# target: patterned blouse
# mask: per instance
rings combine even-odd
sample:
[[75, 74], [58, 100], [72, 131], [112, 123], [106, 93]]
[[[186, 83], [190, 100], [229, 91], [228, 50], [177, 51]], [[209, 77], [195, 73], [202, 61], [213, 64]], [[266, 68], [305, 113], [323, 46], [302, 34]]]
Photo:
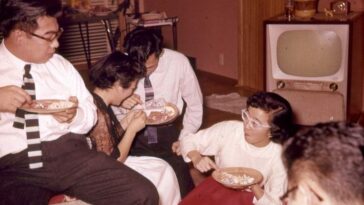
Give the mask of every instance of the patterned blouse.
[[108, 106], [104, 103], [103, 99], [96, 94], [92, 93], [94, 100], [95, 104], [97, 107], [97, 117], [98, 121], [92, 129], [88, 134], [88, 136], [91, 140], [92, 145], [92, 149], [103, 152], [112, 157], [116, 159], [120, 156], [120, 153], [117, 146], [121, 140], [125, 132], [120, 123], [117, 119], [110, 106]]

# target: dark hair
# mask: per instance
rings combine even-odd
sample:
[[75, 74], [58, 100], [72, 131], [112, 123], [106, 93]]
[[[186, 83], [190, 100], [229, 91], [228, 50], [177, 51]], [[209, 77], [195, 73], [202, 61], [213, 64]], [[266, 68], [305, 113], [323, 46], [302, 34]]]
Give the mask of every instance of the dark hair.
[[145, 63], [149, 56], [155, 53], [156, 57], [159, 57], [163, 50], [163, 38], [161, 34], [155, 30], [153, 29], [141, 28], [137, 28], [127, 34], [124, 40], [124, 44], [125, 52], [131, 57], [135, 60], [141, 63]]
[[120, 81], [120, 85], [124, 88], [129, 88], [132, 81], [141, 78], [144, 74], [144, 66], [131, 60], [128, 56], [118, 51], [116, 51], [101, 59], [92, 66], [90, 72], [90, 80], [93, 84], [95, 86], [99, 88], [104, 89], [111, 88], [115, 82]]
[[316, 125], [311, 128], [307, 128], [299, 132], [293, 137], [288, 140], [284, 145], [283, 160], [288, 171], [289, 180], [297, 180], [301, 173], [307, 174], [315, 180], [330, 196], [343, 204], [351, 204], [348, 202], [355, 200], [360, 200], [364, 203], [364, 159], [363, 155], [364, 137], [364, 128], [356, 124], [341, 122], [331, 122], [329, 123], [321, 123]]
[[261, 109], [268, 112], [272, 113], [272, 120], [270, 124], [271, 127], [270, 130], [272, 136], [271, 139], [274, 142], [281, 143], [293, 134], [294, 130], [292, 121], [293, 115], [291, 107], [288, 101], [279, 95], [275, 93], [271, 92], [257, 92], [248, 98], [247, 103], [247, 108], [252, 107]]
[[42, 16], [46, 16], [57, 17], [61, 14], [62, 6], [61, 0], [0, 0], [0, 30], [5, 38], [9, 36], [10, 32], [15, 29], [20, 29], [25, 31], [32, 32], [38, 28], [37, 19]]

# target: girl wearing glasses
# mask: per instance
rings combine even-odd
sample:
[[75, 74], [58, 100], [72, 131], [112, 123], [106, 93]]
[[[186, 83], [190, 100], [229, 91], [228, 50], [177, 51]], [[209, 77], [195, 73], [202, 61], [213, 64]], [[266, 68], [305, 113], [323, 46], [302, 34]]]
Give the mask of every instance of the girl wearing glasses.
[[[218, 123], [209, 128], [202, 130], [195, 134], [187, 136], [181, 140], [182, 154], [186, 162], [192, 162], [194, 167], [201, 172], [207, 172], [213, 169], [229, 167], [246, 167], [258, 170], [263, 176], [263, 180], [258, 184], [252, 185], [249, 190], [255, 198], [251, 196], [249, 204], [263, 205], [281, 204], [279, 197], [283, 195], [287, 187], [287, 180], [286, 173], [281, 158], [281, 154], [282, 148], [280, 143], [289, 137], [293, 133], [292, 124], [292, 110], [287, 100], [277, 94], [269, 92], [258, 92], [248, 98], [246, 109], [242, 110], [242, 121], [226, 121]], [[184, 199], [181, 204], [194, 204], [194, 200], [200, 204], [247, 204], [247, 199], [241, 198], [242, 192], [238, 192], [227, 189], [216, 183], [209, 177]], [[208, 156], [214, 156], [214, 161]]]

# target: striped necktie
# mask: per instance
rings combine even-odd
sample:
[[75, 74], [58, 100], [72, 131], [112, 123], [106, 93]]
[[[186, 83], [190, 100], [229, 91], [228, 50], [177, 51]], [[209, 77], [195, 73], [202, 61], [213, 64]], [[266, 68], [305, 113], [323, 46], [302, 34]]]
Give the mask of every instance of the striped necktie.
[[[157, 127], [147, 126], [144, 132], [144, 136], [146, 136], [148, 140], [148, 144], [158, 143], [157, 131]], [[153, 89], [149, 76], [145, 76], [144, 82], [145, 96], [145, 102], [149, 101], [154, 99], [154, 93]]]
[[149, 101], [154, 99], [154, 93], [153, 88], [151, 82], [149, 78], [149, 76], [146, 76], [144, 80], [145, 96], [145, 102]]
[[[27, 138], [28, 149], [29, 165], [29, 169], [35, 169], [43, 167], [43, 163], [41, 161], [42, 154], [41, 147], [41, 142], [40, 138], [39, 127], [38, 114], [27, 112], [21, 109], [17, 109], [15, 115], [15, 119], [13, 127], [21, 129], [24, 129], [24, 124]], [[23, 84], [22, 88], [31, 96], [32, 100], [36, 100], [35, 89], [35, 85], [32, 77], [30, 73], [31, 66], [27, 63], [24, 67], [25, 72], [23, 76]]]

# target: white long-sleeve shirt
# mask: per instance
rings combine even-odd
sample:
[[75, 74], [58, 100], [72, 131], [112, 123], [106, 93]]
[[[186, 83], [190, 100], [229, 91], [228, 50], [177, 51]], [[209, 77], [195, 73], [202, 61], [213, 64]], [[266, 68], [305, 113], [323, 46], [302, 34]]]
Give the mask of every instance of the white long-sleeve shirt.
[[[168, 49], [164, 49], [162, 54], [159, 59], [158, 67], [153, 71], [149, 77], [153, 88], [154, 95], [154, 99], [158, 99], [162, 98], [166, 101], [175, 104], [178, 108], [180, 114], [183, 110], [184, 102], [186, 103], [186, 109], [183, 118], [183, 127], [180, 134], [180, 139], [188, 134], [197, 132], [202, 123], [203, 107], [203, 100], [201, 90], [196, 76], [186, 56], [179, 52]], [[141, 97], [142, 102], [145, 102], [144, 78], [140, 80], [134, 93]], [[113, 107], [115, 114], [120, 115], [117, 109]]]
[[[21, 87], [23, 83], [24, 65], [31, 64], [31, 74], [35, 83], [36, 95], [36, 99], [67, 99], [71, 96], [76, 96], [78, 100], [78, 104], [77, 113], [71, 123], [60, 123], [53, 118], [52, 115], [44, 114], [39, 114], [39, 128], [41, 141], [52, 141], [67, 133], [71, 132], [79, 134], [84, 134], [88, 132], [96, 122], [96, 108], [93, 102], [93, 98], [85, 86], [84, 82], [78, 72], [71, 63], [59, 55], [55, 54], [48, 62], [41, 64], [35, 64], [23, 61], [12, 54], [6, 47], [4, 41], [0, 46], [0, 87], [4, 86], [13, 85]], [[0, 158], [10, 153], [17, 153], [27, 148], [26, 134], [24, 129], [18, 129], [13, 127], [15, 113], [0, 113]]]
[[271, 142], [266, 147], [256, 147], [246, 142], [244, 135], [244, 126], [243, 122], [237, 121], [226, 121], [215, 124], [211, 127], [187, 136], [181, 140], [181, 149], [185, 162], [191, 162], [187, 155], [190, 151], [196, 150], [203, 155], [215, 156], [215, 161], [218, 167], [222, 168], [227, 167], [244, 167], [253, 168], [261, 172], [264, 178], [261, 184], [264, 188], [264, 195], [258, 200], [254, 199], [255, 205], [262, 205], [281, 204], [279, 197], [283, 195], [287, 187], [287, 180], [286, 171], [282, 162], [281, 155], [282, 148], [281, 145]]

